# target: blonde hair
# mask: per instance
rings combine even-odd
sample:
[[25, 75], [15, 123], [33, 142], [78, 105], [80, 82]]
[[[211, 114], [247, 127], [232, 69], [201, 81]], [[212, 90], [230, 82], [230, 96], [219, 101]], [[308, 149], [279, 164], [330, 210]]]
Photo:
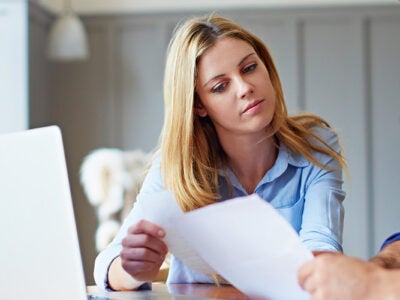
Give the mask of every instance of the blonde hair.
[[164, 86], [164, 100], [165, 108], [164, 123], [161, 138], [161, 167], [165, 187], [171, 190], [181, 208], [185, 211], [189, 211], [213, 203], [220, 198], [218, 190], [219, 183], [218, 176], [218, 170], [224, 163], [224, 152], [220, 144], [214, 127], [209, 118], [201, 118], [196, 114], [195, 109], [197, 99], [195, 91], [197, 64], [202, 54], [219, 40], [225, 37], [231, 37], [243, 40], [249, 43], [254, 49], [267, 68], [276, 94], [276, 106], [273, 119], [271, 123], [272, 133], [291, 150], [301, 154], [312, 163], [320, 167], [325, 168], [311, 153], [315, 151], [331, 156], [343, 167], [347, 167], [344, 158], [310, 130], [314, 126], [324, 126], [329, 127], [328, 123], [321, 118], [310, 114], [289, 117], [284, 99], [281, 83], [272, 56], [262, 40], [230, 20], [214, 14], [209, 16], [189, 19], [178, 26], [169, 44], [165, 69]]

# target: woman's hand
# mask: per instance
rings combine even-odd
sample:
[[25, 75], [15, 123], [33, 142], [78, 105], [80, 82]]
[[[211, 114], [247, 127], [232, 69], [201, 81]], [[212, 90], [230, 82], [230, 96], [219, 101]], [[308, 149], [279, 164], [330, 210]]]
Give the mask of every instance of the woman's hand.
[[123, 248], [120, 254], [122, 268], [135, 279], [141, 281], [151, 281], [156, 277], [168, 251], [166, 244], [161, 240], [165, 235], [165, 231], [160, 227], [148, 221], [142, 220], [135, 225], [129, 228], [127, 236], [122, 241]]

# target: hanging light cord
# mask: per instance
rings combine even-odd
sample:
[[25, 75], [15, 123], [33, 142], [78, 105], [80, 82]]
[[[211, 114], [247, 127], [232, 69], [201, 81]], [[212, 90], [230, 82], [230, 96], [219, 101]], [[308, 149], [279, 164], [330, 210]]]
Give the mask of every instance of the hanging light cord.
[[72, 13], [73, 11], [72, 7], [72, 3], [71, 0], [64, 0], [64, 5], [63, 9], [64, 13]]

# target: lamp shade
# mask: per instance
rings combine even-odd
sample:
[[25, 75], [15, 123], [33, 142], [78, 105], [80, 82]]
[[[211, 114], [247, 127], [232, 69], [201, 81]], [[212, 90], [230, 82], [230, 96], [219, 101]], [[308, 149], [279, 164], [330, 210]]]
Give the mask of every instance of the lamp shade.
[[77, 15], [71, 12], [67, 12], [59, 17], [52, 25], [49, 35], [48, 46], [48, 55], [50, 59], [60, 61], [65, 61], [82, 60], [88, 58], [89, 53], [87, 37], [84, 26], [77, 16]]

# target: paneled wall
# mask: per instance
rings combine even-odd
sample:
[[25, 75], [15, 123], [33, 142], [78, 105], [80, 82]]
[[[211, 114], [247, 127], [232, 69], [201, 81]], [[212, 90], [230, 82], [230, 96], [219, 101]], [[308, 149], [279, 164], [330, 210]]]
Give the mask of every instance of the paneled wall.
[[[345, 185], [347, 192], [344, 243], [346, 253], [365, 258], [374, 254], [385, 237], [392, 232], [400, 229], [400, 200], [395, 189], [400, 183], [400, 177], [397, 173], [400, 165], [396, 154], [400, 146], [400, 7], [332, 8], [229, 11], [219, 11], [224, 15], [232, 18], [261, 37], [271, 49], [281, 75], [290, 112], [307, 111], [319, 114], [328, 120], [341, 134], [351, 173]], [[54, 123], [60, 125], [63, 130], [87, 281], [92, 282], [91, 274], [95, 254], [93, 236], [96, 224], [92, 207], [86, 201], [78, 180], [79, 168], [84, 156], [98, 147], [138, 148], [149, 151], [157, 145], [163, 117], [162, 82], [166, 46], [176, 22], [186, 16], [203, 12], [171, 13], [88, 17], [84, 18], [89, 34], [91, 53], [90, 59], [84, 62], [66, 63], [50, 63], [44, 60], [45, 45], [44, 40], [50, 19], [31, 7], [31, 127]]]
[[370, 36], [369, 44], [370, 70], [370, 113], [371, 117], [370, 121], [371, 147], [369, 170], [372, 183], [368, 191], [372, 196], [370, 217], [375, 221], [374, 227], [370, 227], [375, 248], [379, 244], [380, 238], [392, 231], [394, 227], [399, 228], [400, 218], [399, 214], [400, 208], [400, 197], [397, 189], [400, 183], [399, 169], [400, 165], [397, 155], [400, 144], [400, 59], [400, 24], [398, 16], [386, 17], [377, 15], [372, 18], [368, 29]]
[[368, 218], [368, 177], [366, 176], [368, 167], [367, 159], [368, 147], [366, 126], [369, 118], [365, 113], [367, 104], [364, 89], [363, 50], [362, 19], [333, 15], [323, 19], [314, 19], [305, 21], [303, 26], [304, 42], [304, 90], [305, 108], [323, 116], [337, 128], [343, 139], [344, 148], [349, 164], [351, 178], [345, 188], [348, 194], [346, 202], [345, 231], [346, 251], [363, 256], [367, 256], [368, 230], [368, 224], [373, 221]]

